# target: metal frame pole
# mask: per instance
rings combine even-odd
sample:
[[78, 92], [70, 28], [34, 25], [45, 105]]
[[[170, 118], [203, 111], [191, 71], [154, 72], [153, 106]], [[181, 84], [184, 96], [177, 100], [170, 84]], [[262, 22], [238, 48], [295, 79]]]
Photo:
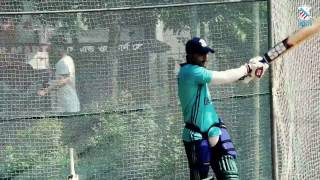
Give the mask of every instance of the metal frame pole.
[[[272, 80], [273, 70], [272, 65], [270, 68], [270, 93], [271, 91], [270, 100], [270, 115], [271, 139], [271, 145], [272, 165], [272, 178], [273, 180], [277, 180], [278, 176], [278, 171], [277, 166], [278, 162], [277, 155], [277, 149], [276, 130], [275, 115], [273, 109], [273, 94], [272, 90], [273, 84]], [[268, 12], [268, 46], [270, 49], [273, 45], [272, 30], [272, 0], [268, 0], [267, 6]]]

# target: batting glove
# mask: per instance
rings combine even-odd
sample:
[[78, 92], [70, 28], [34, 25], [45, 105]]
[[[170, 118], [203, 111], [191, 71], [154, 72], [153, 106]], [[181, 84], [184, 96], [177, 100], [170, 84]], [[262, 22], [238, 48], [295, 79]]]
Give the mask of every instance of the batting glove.
[[261, 78], [262, 78], [265, 73], [269, 67], [270, 66], [266, 63], [260, 62], [264, 59], [262, 57], [258, 56], [256, 57], [255, 57], [249, 60], [249, 65], [252, 71], [251, 70], [250, 76], [254, 78], [252, 79]]

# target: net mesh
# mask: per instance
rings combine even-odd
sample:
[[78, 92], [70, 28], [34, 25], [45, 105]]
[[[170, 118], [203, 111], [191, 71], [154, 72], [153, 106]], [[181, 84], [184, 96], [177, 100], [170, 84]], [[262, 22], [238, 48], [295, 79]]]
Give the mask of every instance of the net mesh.
[[[273, 68], [273, 86], [275, 134], [276, 144], [275, 149], [277, 154], [276, 159], [277, 165], [276, 167], [278, 179], [320, 179], [318, 162], [320, 157], [317, 149], [319, 149], [319, 139], [317, 135], [320, 129], [318, 121], [320, 116], [319, 109], [319, 66], [317, 62], [319, 59], [319, 38], [316, 36], [292, 51], [281, 59], [275, 62]], [[273, 42], [279, 41], [310, 22], [308, 18], [303, 19], [305, 14], [299, 15], [298, 7], [309, 6], [313, 22], [319, 15], [320, 1], [289, 0], [289, 1], [271, 1], [272, 7], [272, 32]]]
[[[186, 40], [196, 35], [204, 37], [217, 53], [210, 56], [209, 68], [215, 70], [224, 70], [242, 65], [250, 58], [266, 51], [268, 44], [267, 6], [266, 2], [253, 2], [209, 4], [216, 1], [201, 1], [205, 5], [193, 5], [187, 4], [200, 1], [185, 1], [119, 0], [70, 1], [64, 0], [36, 1], [16, 1], [2, 0], [0, 4], [0, 12], [11, 12], [11, 14], [0, 13], [0, 119], [0, 179], [65, 179], [69, 172], [69, 161], [68, 148], [72, 147], [76, 150], [75, 168], [81, 179], [187, 179], [189, 173], [181, 136], [183, 124], [176, 92], [176, 74], [178, 64], [185, 61], [184, 44]], [[269, 80], [268, 75], [259, 83], [241, 84], [210, 87], [217, 110], [228, 126], [239, 154], [239, 165], [240, 174], [243, 179], [271, 179], [272, 169], [271, 161], [270, 108]], [[69, 74], [75, 73], [75, 88], [69, 84], [68, 88], [61, 84], [50, 90], [47, 95], [41, 96], [41, 89], [51, 87]], [[66, 52], [72, 59], [64, 60], [61, 66], [61, 52]], [[125, 10], [121, 7], [150, 6], [147, 8]], [[90, 11], [98, 8], [120, 8], [106, 11]], [[75, 12], [59, 13], [49, 12], [55, 10], [63, 11], [75, 10]], [[40, 11], [34, 14], [19, 14], [19, 12], [34, 12]], [[187, 3], [171, 7], [160, 6]], [[68, 73], [64, 72], [66, 65], [70, 68]], [[78, 101], [81, 108], [75, 108]]]

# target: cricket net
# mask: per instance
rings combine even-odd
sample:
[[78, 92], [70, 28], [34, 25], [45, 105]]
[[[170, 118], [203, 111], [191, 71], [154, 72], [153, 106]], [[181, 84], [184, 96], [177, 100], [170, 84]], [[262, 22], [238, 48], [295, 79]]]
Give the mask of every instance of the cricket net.
[[[275, 172], [277, 179], [285, 180], [298, 179], [320, 179], [319, 172], [320, 168], [319, 164], [320, 156], [318, 149], [320, 148], [320, 141], [318, 136], [320, 129], [319, 121], [320, 115], [320, 90], [320, 74], [319, 55], [320, 51], [319, 44], [319, 34], [299, 47], [295, 49], [281, 59], [276, 61], [273, 66], [272, 76], [273, 92], [274, 131], [275, 147]], [[272, 40], [275, 43], [297, 30], [303, 26], [308, 25], [319, 16], [320, 1], [292, 0], [277, 1], [271, 0], [271, 6]], [[310, 20], [309, 13], [311, 13], [312, 17]]]
[[[268, 47], [267, 3], [263, 1], [249, 1], [243, 2], [180, 0], [80, 0], [76, 1], [62, 0], [22, 0], [18, 1], [2, 0], [0, 4], [0, 179], [65, 179], [69, 172], [69, 148], [75, 148], [75, 171], [81, 180], [88, 179], [188, 179], [188, 168], [181, 136], [183, 125], [176, 89], [176, 74], [179, 64], [185, 61], [184, 44], [193, 36], [201, 36], [216, 50], [216, 54], [209, 57], [210, 61], [209, 68], [215, 70], [224, 70], [245, 64], [249, 59], [266, 51]], [[229, 128], [239, 155], [239, 169], [242, 179], [263, 179], [267, 180], [272, 179], [270, 113], [270, 91], [268, 73], [263, 80], [247, 85], [239, 84], [211, 87], [212, 96], [218, 112]], [[38, 91], [52, 86], [57, 78], [65, 78], [66, 74], [61, 74], [60, 54], [62, 49], [72, 58], [75, 68], [75, 88], [61, 90], [59, 85], [43, 96]], [[73, 102], [75, 91], [80, 103], [80, 110], [67, 111], [63, 104]]]

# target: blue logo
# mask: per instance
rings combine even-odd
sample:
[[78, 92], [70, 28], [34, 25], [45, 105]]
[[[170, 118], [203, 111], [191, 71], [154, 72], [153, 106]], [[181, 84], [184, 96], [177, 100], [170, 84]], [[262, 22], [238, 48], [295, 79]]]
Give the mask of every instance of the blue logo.
[[298, 8], [298, 26], [301, 28], [309, 26], [313, 25], [312, 24], [311, 7], [307, 6], [301, 6], [299, 7]]

